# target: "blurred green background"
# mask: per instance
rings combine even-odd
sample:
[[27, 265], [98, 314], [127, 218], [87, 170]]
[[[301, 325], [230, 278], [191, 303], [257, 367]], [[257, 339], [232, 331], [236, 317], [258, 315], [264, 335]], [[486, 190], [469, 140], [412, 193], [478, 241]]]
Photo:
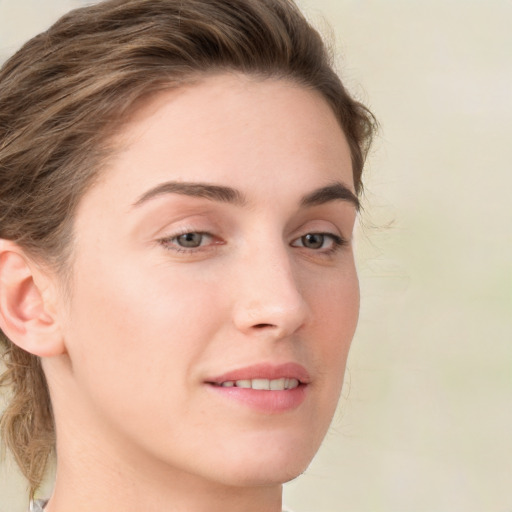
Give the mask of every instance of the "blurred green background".
[[[285, 487], [285, 500], [295, 512], [377, 512], [512, 511], [512, 3], [508, 0], [300, 0], [299, 5], [337, 50], [340, 72], [349, 88], [373, 110], [382, 125], [366, 169], [365, 207], [357, 233], [358, 259], [362, 292], [361, 319], [351, 353], [343, 398], [323, 447], [305, 475]], [[0, 60], [71, 7], [81, 5], [78, 0], [0, 0]], [[10, 461], [0, 467], [0, 512], [26, 511], [25, 485]]]

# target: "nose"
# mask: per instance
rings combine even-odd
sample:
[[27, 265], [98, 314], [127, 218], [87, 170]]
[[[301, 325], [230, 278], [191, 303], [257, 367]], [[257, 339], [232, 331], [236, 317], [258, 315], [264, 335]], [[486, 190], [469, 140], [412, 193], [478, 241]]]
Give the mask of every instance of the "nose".
[[300, 283], [297, 272], [294, 272], [293, 266], [285, 247], [281, 247], [280, 250], [261, 250], [246, 260], [237, 273], [235, 284], [235, 301], [233, 315], [233, 320], [237, 329], [247, 335], [257, 335], [264, 334], [275, 339], [285, 338], [295, 333], [307, 322], [310, 314], [310, 309]]

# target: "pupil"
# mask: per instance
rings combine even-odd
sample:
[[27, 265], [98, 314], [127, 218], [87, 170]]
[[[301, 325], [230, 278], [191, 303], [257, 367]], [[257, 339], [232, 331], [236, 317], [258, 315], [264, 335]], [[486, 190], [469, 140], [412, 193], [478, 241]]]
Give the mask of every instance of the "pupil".
[[310, 248], [314, 249], [318, 249], [322, 247], [324, 240], [324, 236], [320, 234], [309, 234], [303, 237], [303, 242], [304, 246]]
[[196, 247], [200, 246], [202, 239], [202, 235], [198, 233], [187, 233], [178, 237], [178, 243], [183, 247]]

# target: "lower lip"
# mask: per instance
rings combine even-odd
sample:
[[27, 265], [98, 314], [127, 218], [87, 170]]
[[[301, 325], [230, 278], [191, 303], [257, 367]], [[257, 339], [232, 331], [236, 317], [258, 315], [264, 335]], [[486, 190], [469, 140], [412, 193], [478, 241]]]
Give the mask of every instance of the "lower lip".
[[212, 385], [207, 385], [211, 390], [221, 396], [227, 399], [242, 403], [252, 409], [262, 413], [273, 414], [283, 413], [298, 408], [304, 401], [306, 397], [306, 391], [307, 385], [300, 384], [297, 388], [282, 391], [256, 390], [249, 388], [227, 387]]

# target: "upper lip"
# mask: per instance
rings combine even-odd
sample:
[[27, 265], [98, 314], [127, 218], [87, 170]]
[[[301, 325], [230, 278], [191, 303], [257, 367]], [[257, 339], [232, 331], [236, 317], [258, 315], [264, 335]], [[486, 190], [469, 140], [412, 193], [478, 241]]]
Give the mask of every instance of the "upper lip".
[[309, 383], [311, 379], [307, 370], [302, 365], [292, 362], [281, 364], [271, 364], [265, 363], [257, 364], [229, 371], [221, 375], [206, 379], [206, 382], [214, 384], [220, 384], [224, 382], [241, 380], [264, 379], [273, 380], [283, 378], [297, 379], [300, 383], [305, 384]]

